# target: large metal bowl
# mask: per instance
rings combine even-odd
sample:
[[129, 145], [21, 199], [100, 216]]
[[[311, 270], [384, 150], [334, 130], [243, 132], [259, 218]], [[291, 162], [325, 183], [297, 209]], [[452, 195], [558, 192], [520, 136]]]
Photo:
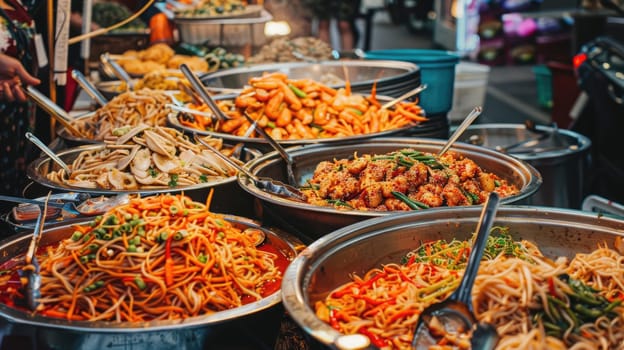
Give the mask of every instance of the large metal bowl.
[[[395, 129], [387, 130], [374, 133], [358, 134], [350, 136], [308, 139], [293, 139], [275, 140], [284, 147], [301, 145], [324, 144], [336, 144], [357, 143], [365, 141], [372, 138], [395, 136], [406, 136], [429, 137], [434, 138], [436, 137], [447, 138], [449, 126], [446, 117], [442, 118], [435, 116], [431, 117], [427, 116], [429, 120], [414, 125], [410, 125]], [[274, 150], [268, 141], [260, 136], [252, 137], [244, 137], [226, 133], [195, 129], [181, 124], [178, 119], [179, 115], [175, 113], [170, 113], [167, 119], [168, 125], [190, 135], [196, 133], [200, 135], [209, 136], [222, 139], [226, 142], [232, 144], [243, 143], [263, 152], [268, 152]], [[217, 95], [214, 100], [232, 100], [238, 95]], [[378, 101], [382, 103], [391, 101], [393, 98], [389, 96], [377, 96]]]
[[[253, 185], [246, 176], [239, 175], [239, 184], [262, 203], [262, 211], [258, 214], [268, 220], [274, 220], [275, 224], [283, 227], [305, 239], [313, 240], [341, 227], [369, 218], [396, 214], [397, 212], [364, 211], [352, 210], [340, 210], [330, 207], [323, 207], [291, 200], [264, 192]], [[318, 145], [293, 147], [286, 149], [295, 162], [294, 172], [298, 183], [303, 185], [312, 176], [318, 163], [335, 159], [352, 158], [354, 153], [361, 154], [382, 154], [408, 147], [424, 152], [437, 153], [446, 141], [421, 138], [381, 138], [355, 144], [333, 145]], [[481, 167], [502, 177], [519, 188], [519, 193], [502, 199], [503, 203], [509, 204], [531, 196], [539, 187], [542, 181], [540, 174], [530, 165], [513, 157], [482, 147], [460, 143], [456, 143], [450, 150], [456, 151], [473, 160]], [[287, 176], [285, 163], [276, 152], [270, 152], [246, 164], [252, 172], [259, 176], [268, 177], [286, 182]]]
[[[474, 231], [481, 211], [481, 207], [439, 208], [367, 220], [339, 230], [323, 237], [307, 247], [289, 266], [282, 284], [283, 303], [290, 316], [307, 332], [320, 342], [327, 345], [334, 343], [341, 334], [315, 316], [313, 309], [314, 302], [325, 297], [330, 291], [348, 281], [351, 274], [355, 273], [362, 276], [365, 271], [389, 262], [398, 262], [405, 253], [415, 248], [423, 241], [458, 238], [463, 239], [469, 238]], [[588, 252], [597, 248], [599, 244], [609, 244], [612, 248], [615, 236], [624, 236], [624, 222], [592, 213], [544, 207], [533, 207], [503, 206], [497, 213], [494, 225], [509, 226], [514, 239], [526, 239], [535, 243], [546, 256], [553, 257], [562, 256], [571, 257], [578, 253]]]
[[[60, 169], [58, 165], [48, 157], [44, 156], [34, 161], [28, 165], [27, 172], [28, 177], [38, 184], [57, 192], [69, 192], [69, 191], [109, 196], [124, 193], [137, 193], [145, 196], [162, 193], [178, 193], [183, 192], [194, 200], [204, 203], [210, 190], [214, 188], [211, 211], [247, 216], [253, 216], [253, 197], [241, 189], [237, 182], [237, 176], [224, 177], [220, 179], [190, 186], [168, 187], [151, 189], [131, 190], [95, 189], [72, 186], [52, 181], [47, 178], [47, 173]], [[61, 151], [56, 154], [66, 163], [70, 164], [82, 151], [91, 150], [99, 150], [105, 148], [104, 144], [79, 146]], [[241, 153], [241, 161], [247, 162], [260, 156], [260, 152], [252, 148], [244, 147]], [[42, 195], [40, 192], [35, 195]]]
[[343, 87], [346, 80], [345, 71], [347, 72], [352, 91], [362, 93], [370, 93], [373, 84], [377, 83], [377, 93], [396, 97], [420, 85], [420, 70], [417, 65], [407, 62], [378, 60], [346, 60], [342, 61], [324, 61], [316, 63], [300, 62], [261, 64], [229, 69], [207, 74], [200, 78], [205, 86], [238, 89], [242, 89], [248, 82], [250, 78], [261, 76], [264, 72], [283, 72], [291, 79], [312, 79], [323, 82], [322, 78], [331, 74], [342, 81], [334, 83], [329, 81], [325, 84], [336, 88]]
[[[280, 290], [258, 301], [232, 309], [178, 321], [157, 321], [137, 323], [96, 322], [80, 322], [36, 316], [0, 303], [0, 344], [3, 337], [18, 336], [30, 339], [34, 349], [119, 349], [150, 350], [187, 349], [191, 350], [213, 348], [229, 349], [233, 345], [247, 345], [254, 342], [263, 344], [275, 341], [283, 313]], [[267, 229], [252, 220], [236, 216], [226, 216], [227, 220], [242, 228], [253, 227], [263, 230], [272, 244], [293, 260], [301, 243], [296, 238], [284, 232]], [[0, 245], [0, 264], [25, 254], [33, 234], [29, 234], [5, 240]], [[70, 225], [44, 231], [41, 240], [41, 246], [55, 243], [71, 236], [74, 231]]]

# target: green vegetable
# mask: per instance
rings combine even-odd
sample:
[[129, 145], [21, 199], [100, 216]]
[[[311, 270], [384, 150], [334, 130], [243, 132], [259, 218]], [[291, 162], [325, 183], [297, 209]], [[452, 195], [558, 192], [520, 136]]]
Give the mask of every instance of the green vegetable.
[[72, 234], [71, 239], [76, 242], [77, 241], [79, 241], [82, 236], [82, 233], [80, 231], [76, 231]]
[[175, 187], [177, 186], [178, 176], [177, 174], [172, 174], [169, 182], [168, 183], [169, 187]]
[[136, 276], [134, 279], [134, 281], [137, 286], [140, 290], [144, 290], [147, 286], [143, 279], [139, 276]]
[[416, 210], [425, 209], [429, 208], [429, 206], [421, 202], [412, 199], [400, 192], [396, 191], [392, 191], [392, 194], [398, 199], [402, 201], [410, 207], [411, 209]]
[[341, 200], [335, 199], [331, 199], [327, 200], [328, 203], [336, 206], [342, 206], [350, 208], [354, 208], [349, 204]]
[[291, 84], [288, 84], [288, 87], [294, 92], [297, 97], [302, 98], [306, 98], [307, 96], [307, 94], [303, 91], [297, 87]]

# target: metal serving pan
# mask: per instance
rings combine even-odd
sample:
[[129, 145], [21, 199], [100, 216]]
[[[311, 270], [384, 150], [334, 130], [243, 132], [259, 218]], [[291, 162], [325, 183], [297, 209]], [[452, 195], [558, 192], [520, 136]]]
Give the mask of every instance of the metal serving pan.
[[[363, 93], [370, 93], [372, 86], [376, 82], [377, 93], [395, 97], [420, 85], [420, 70], [417, 65], [408, 62], [385, 60], [342, 60], [340, 61], [324, 61], [316, 63], [298, 62], [262, 64], [229, 69], [203, 75], [201, 79], [205, 86], [238, 89], [242, 89], [248, 82], [250, 78], [261, 76], [264, 72], [283, 72], [291, 79], [312, 79], [323, 82], [322, 78], [331, 75], [340, 79], [340, 82], [334, 83], [328, 81], [327, 85], [337, 88], [343, 87], [346, 80], [344, 71], [347, 71], [352, 91]], [[403, 86], [402, 90], [397, 91], [396, 86]], [[386, 91], [393, 91], [392, 95], [386, 93]]]
[[[403, 135], [443, 135], [448, 134], [448, 123], [446, 120], [442, 121], [435, 117], [431, 119], [414, 125], [410, 125], [400, 128], [373, 133], [361, 134], [350, 136], [327, 138], [305, 139], [295, 139], [275, 140], [285, 147], [301, 145], [324, 144], [340, 144], [361, 142], [371, 138], [384, 137]], [[178, 119], [178, 114], [174, 113], [169, 113], [167, 120], [169, 125], [189, 135], [196, 133], [200, 135], [209, 136], [223, 139], [226, 143], [234, 144], [242, 142], [251, 147], [264, 152], [268, 152], [273, 150], [268, 141], [260, 136], [256, 137], [246, 137], [225, 133], [196, 129], [181, 124]], [[217, 95], [214, 100], [226, 100], [233, 99], [238, 95], [228, 95]], [[385, 96], [377, 96], [377, 99], [382, 103], [391, 101], [393, 97]]]
[[[388, 262], [398, 262], [405, 253], [416, 248], [423, 241], [442, 239], [468, 239], [475, 228], [481, 211], [480, 207], [456, 207], [443, 209], [439, 208], [423, 211], [406, 213], [367, 220], [338, 230], [319, 239], [308, 247], [288, 266], [282, 286], [283, 303], [290, 316], [307, 332], [321, 343], [327, 345], [334, 344], [340, 333], [316, 317], [313, 308], [315, 302], [325, 297], [330, 291], [348, 281], [351, 274], [355, 273], [362, 276], [364, 272]], [[498, 211], [494, 225], [510, 227], [510, 232], [515, 239], [526, 239], [535, 243], [545, 255], [552, 258], [560, 256], [572, 257], [577, 253], [588, 252], [597, 248], [599, 244], [607, 244], [612, 248], [615, 237], [624, 237], [624, 222], [598, 214], [550, 207], [533, 207], [503, 206]]]
[[[31, 314], [0, 303], [0, 339], [13, 335], [30, 338], [34, 349], [103, 349], [166, 350], [170, 349], [189, 350], [212, 348], [228, 348], [233, 345], [266, 344], [275, 340], [283, 314], [281, 303], [281, 292], [277, 292], [258, 301], [235, 308], [206, 315], [188, 318], [181, 321], [157, 321], [137, 323], [124, 322], [120, 323], [99, 321], [95, 322], [80, 322], [49, 318]], [[226, 219], [242, 228], [253, 227], [263, 230], [272, 244], [293, 260], [302, 243], [286, 232], [264, 228], [256, 222], [246, 218], [226, 215]], [[0, 263], [23, 255], [27, 250], [32, 234], [26, 234], [0, 242]], [[55, 243], [71, 236], [74, 231], [70, 225], [45, 230], [41, 239], [41, 246]]]
[[[167, 187], [151, 189], [131, 190], [120, 190], [76, 187], [51, 181], [47, 177], [48, 172], [58, 170], [59, 166], [46, 156], [34, 161], [28, 165], [27, 176], [35, 182], [56, 192], [72, 192], [88, 193], [92, 195], [102, 195], [109, 196], [121, 193], [137, 193], [145, 196], [163, 193], [176, 193], [183, 192], [196, 201], [205, 202], [210, 190], [214, 189], [213, 199], [211, 205], [211, 210], [215, 212], [227, 213], [239, 215], [252, 216], [253, 197], [241, 189], [237, 182], [237, 176], [232, 176], [190, 186], [181, 186], [173, 188]], [[85, 145], [61, 151], [56, 154], [69, 165], [83, 150], [97, 150], [105, 148], [104, 143], [95, 145]], [[241, 161], [247, 162], [262, 155], [259, 151], [244, 146], [241, 155]]]
[[[323, 207], [291, 200], [264, 192], [254, 186], [247, 177], [239, 174], [238, 180], [243, 189], [258, 199], [262, 204], [262, 212], [259, 214], [305, 239], [316, 239], [332, 231], [356, 222], [375, 217], [393, 215], [398, 212], [361, 211], [355, 210], [340, 210], [330, 207]], [[446, 141], [422, 138], [378, 138], [359, 143], [338, 145], [314, 145], [302, 147], [293, 147], [286, 149], [295, 162], [294, 170], [297, 183], [304, 184], [312, 176], [317, 165], [322, 161], [330, 161], [334, 159], [352, 158], [354, 153], [361, 154], [382, 154], [408, 147], [424, 152], [437, 153]], [[473, 160], [481, 167], [500, 176], [520, 188], [520, 193], [502, 199], [503, 203], [510, 204], [528, 197], [537, 191], [542, 182], [541, 176], [534, 167], [523, 161], [487, 148], [461, 143], [456, 143], [451, 149]], [[258, 176], [268, 177], [287, 182], [286, 164], [276, 152], [271, 152], [251, 161], [247, 165], [251, 172]]]

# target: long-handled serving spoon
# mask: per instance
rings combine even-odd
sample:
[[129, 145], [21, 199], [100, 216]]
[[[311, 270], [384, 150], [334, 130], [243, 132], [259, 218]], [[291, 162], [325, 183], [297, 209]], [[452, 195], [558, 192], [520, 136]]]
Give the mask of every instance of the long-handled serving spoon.
[[485, 202], [477, 226], [476, 237], [470, 253], [464, 274], [458, 288], [444, 301], [428, 306], [419, 316], [412, 343], [413, 349], [426, 349], [438, 343], [434, 334], [441, 332], [445, 334], [452, 333], [454, 337], [458, 337], [467, 332], [473, 332], [471, 339], [473, 345], [479, 344], [478, 350], [486, 350], [494, 348], [498, 340], [498, 335], [495, 328], [491, 325], [478, 323], [473, 312], [471, 291], [475, 280], [486, 243], [501, 199], [496, 192], [491, 192]]

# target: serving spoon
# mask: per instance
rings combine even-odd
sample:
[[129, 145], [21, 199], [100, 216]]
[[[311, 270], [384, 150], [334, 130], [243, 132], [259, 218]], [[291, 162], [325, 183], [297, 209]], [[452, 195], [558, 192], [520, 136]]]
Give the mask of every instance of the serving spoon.
[[477, 106], [472, 110], [464, 120], [458, 127], [450, 137], [438, 153], [437, 157], [440, 157], [447, 152], [450, 148], [457, 140], [463, 133], [482, 112], [482, 106]]
[[64, 170], [67, 177], [69, 177], [72, 172], [67, 164], [47, 146], [39, 139], [35, 135], [30, 132], [26, 132], [25, 137], [30, 141], [38, 147], [42, 151], [46, 154]]
[[469, 256], [465, 271], [459, 286], [446, 300], [429, 306], [423, 310], [418, 319], [412, 343], [413, 349], [425, 349], [437, 344], [437, 340], [430, 330], [435, 329], [439, 332], [454, 333], [457, 337], [463, 333], [472, 331], [471, 342], [473, 349], [493, 349], [499, 339], [495, 328], [491, 325], [478, 323], [474, 315], [472, 303], [472, 290], [487, 241], [501, 199], [496, 192], [491, 192], [485, 202], [477, 226], [476, 237]]
[[198, 136], [197, 134], [194, 134], [195, 141], [205, 146], [226, 162], [249, 178], [254, 184], [258, 188], [266, 192], [291, 199], [294, 199], [305, 202], [307, 198], [300, 190], [295, 187], [270, 178], [258, 177], [253, 174], [248, 170], [217, 150]]
[[243, 114], [247, 121], [252, 124], [255, 129], [278, 153], [286, 163], [287, 167], [287, 173], [288, 183], [293, 187], [298, 185], [294, 173], [294, 161], [292, 158], [281, 145], [272, 138], [262, 127], [258, 126], [255, 120], [249, 116], [246, 110]]
[[41, 284], [40, 268], [36, 257], [36, 253], [44, 226], [45, 220], [45, 214], [47, 211], [48, 203], [52, 193], [52, 191], [50, 191], [45, 199], [43, 208], [39, 213], [33, 233], [25, 258], [25, 266], [21, 269], [26, 279], [25, 290], [25, 295], [28, 308], [34, 311], [39, 304], [38, 300], [41, 296], [40, 290]]

